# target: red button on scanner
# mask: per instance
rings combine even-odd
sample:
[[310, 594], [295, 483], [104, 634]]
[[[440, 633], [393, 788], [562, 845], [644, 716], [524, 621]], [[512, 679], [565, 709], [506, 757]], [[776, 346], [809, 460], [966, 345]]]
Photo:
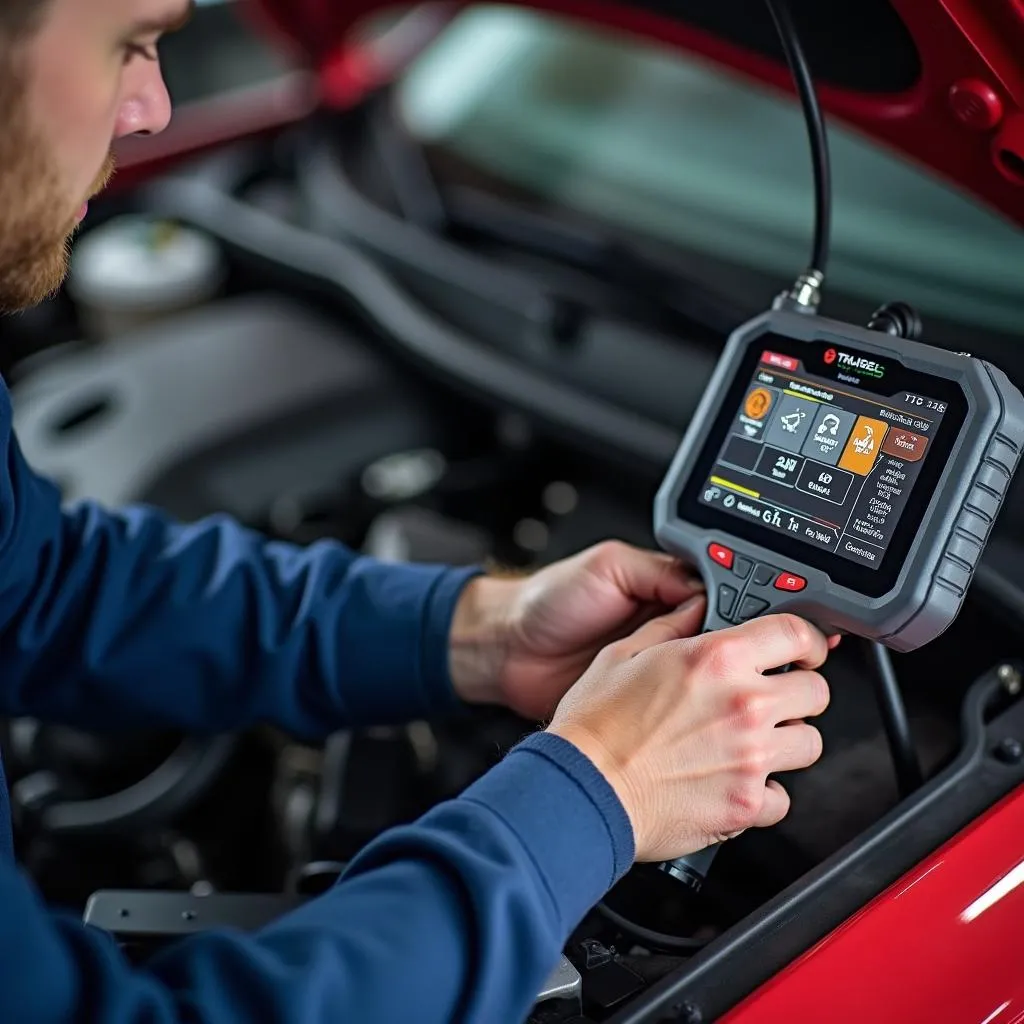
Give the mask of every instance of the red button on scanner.
[[782, 591], [795, 592], [803, 590], [807, 586], [807, 581], [803, 578], [794, 574], [788, 573], [782, 573], [775, 582], [775, 588]]
[[715, 543], [709, 544], [708, 553], [712, 560], [728, 569], [732, 569], [734, 558], [734, 552], [730, 549], [722, 545]]

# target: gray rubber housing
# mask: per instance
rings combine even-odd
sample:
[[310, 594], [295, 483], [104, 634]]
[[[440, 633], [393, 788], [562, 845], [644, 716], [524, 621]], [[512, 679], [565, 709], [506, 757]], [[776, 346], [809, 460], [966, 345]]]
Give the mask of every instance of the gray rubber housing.
[[[877, 640], [897, 651], [912, 651], [937, 637], [955, 620], [1018, 464], [1024, 440], [1024, 397], [1000, 370], [985, 361], [811, 315], [775, 309], [750, 321], [731, 334], [704, 396], [655, 499], [654, 526], [658, 543], [666, 550], [694, 562], [705, 576], [711, 610], [717, 585], [729, 579], [728, 571], [712, 563], [706, 553], [710, 542], [724, 543], [743, 555], [799, 573], [809, 581], [805, 590], [795, 594], [777, 594], [770, 611], [795, 613], [829, 632], [845, 632]], [[868, 597], [834, 583], [828, 574], [734, 535], [726, 515], [713, 531], [679, 520], [677, 509], [710, 427], [722, 411], [726, 394], [751, 343], [768, 332], [803, 341], [824, 340], [897, 360], [908, 368], [954, 381], [962, 387], [969, 407], [965, 424], [955, 443], [893, 589], [879, 597]], [[709, 610], [709, 629], [724, 624]]]

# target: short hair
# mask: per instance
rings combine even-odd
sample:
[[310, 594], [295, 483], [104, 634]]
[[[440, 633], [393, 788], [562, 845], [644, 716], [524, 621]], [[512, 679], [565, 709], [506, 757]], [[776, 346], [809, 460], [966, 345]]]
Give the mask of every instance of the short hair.
[[0, 34], [16, 39], [29, 34], [37, 28], [46, 9], [50, 6], [51, 0], [3, 0], [0, 4]]

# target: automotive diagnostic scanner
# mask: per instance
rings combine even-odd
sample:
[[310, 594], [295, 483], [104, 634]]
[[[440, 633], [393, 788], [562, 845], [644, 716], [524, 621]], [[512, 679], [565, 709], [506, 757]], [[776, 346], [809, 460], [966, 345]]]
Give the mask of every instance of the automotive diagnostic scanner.
[[721, 628], [772, 612], [794, 612], [829, 633], [846, 632], [879, 641], [897, 651], [910, 651], [935, 638], [954, 621], [1017, 464], [1024, 438], [1024, 398], [1000, 370], [982, 360], [802, 313], [776, 309], [739, 328], [729, 340], [708, 389], [656, 499], [655, 528], [660, 545], [699, 564], [710, 595], [707, 630]]
[[[815, 624], [825, 633], [844, 632], [875, 640], [897, 651], [912, 651], [938, 636], [954, 621], [1017, 466], [1024, 439], [1024, 398], [1001, 371], [983, 360], [780, 307], [745, 324], [732, 335], [655, 501], [655, 532], [662, 547], [699, 565], [709, 594], [706, 630], [721, 629], [768, 613], [791, 612]], [[713, 851], [664, 866], [678, 878], [698, 886]]]

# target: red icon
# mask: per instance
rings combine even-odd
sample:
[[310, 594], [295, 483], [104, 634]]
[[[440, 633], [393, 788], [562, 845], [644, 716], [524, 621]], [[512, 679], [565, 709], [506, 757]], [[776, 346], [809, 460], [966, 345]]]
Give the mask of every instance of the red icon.
[[782, 573], [775, 582], [775, 589], [782, 591], [795, 592], [801, 591], [806, 587], [807, 583], [805, 579], [794, 574], [786, 573]]
[[711, 543], [708, 548], [708, 553], [712, 560], [728, 569], [732, 568], [734, 557], [733, 551], [728, 548], [716, 543]]
[[837, 357], [837, 352], [833, 347], [825, 351], [823, 358], [826, 365], [830, 365], [836, 361]]
[[793, 372], [799, 370], [799, 363], [797, 359], [767, 350], [762, 353], [762, 362], [772, 366], [777, 367]]

